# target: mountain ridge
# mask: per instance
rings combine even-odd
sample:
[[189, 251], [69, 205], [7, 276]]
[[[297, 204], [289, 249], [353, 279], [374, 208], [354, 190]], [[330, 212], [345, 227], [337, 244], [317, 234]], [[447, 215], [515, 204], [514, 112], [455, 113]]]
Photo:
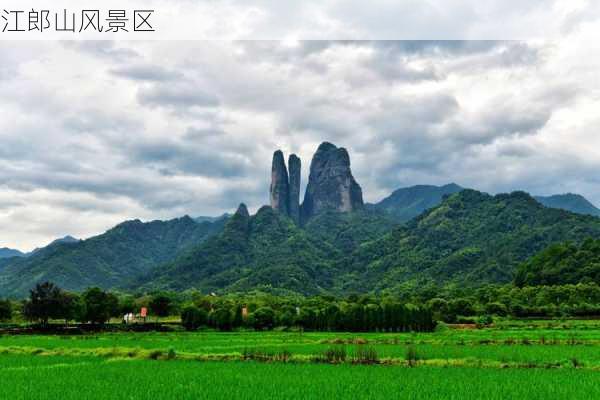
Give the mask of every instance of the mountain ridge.
[[26, 254], [16, 249], [12, 249], [7, 247], [2, 247], [4, 248], [0, 248], [0, 259], [6, 258], [19, 257], [24, 257]]
[[174, 258], [178, 252], [194, 244], [219, 231], [225, 222], [205, 223], [197, 223], [188, 216], [167, 221], [153, 221], [144, 223], [138, 219], [126, 221], [119, 224], [100, 235], [76, 242], [56, 242], [39, 250], [30, 256], [13, 261], [0, 270], [0, 295], [20, 296], [26, 293], [35, 283], [47, 280], [53, 281], [67, 290], [82, 290], [89, 286], [98, 286], [102, 288], [112, 288], [119, 287], [153, 266]]

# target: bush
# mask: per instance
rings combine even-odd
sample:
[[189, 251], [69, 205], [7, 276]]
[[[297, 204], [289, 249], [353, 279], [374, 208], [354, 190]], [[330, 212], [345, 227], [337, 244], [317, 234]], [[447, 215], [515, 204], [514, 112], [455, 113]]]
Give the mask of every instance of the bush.
[[206, 311], [195, 306], [190, 306], [183, 309], [181, 316], [181, 322], [183, 327], [187, 330], [196, 330], [201, 326], [207, 324], [207, 315]]
[[476, 325], [479, 327], [481, 327], [489, 325], [493, 323], [493, 319], [492, 316], [488, 315], [481, 315], [477, 320]]

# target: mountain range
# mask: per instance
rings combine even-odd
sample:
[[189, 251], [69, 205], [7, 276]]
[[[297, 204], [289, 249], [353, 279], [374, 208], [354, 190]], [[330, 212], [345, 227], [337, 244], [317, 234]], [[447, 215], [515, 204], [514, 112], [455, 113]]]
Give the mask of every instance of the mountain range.
[[323, 294], [344, 294], [358, 292], [392, 292], [398, 288], [430, 282], [441, 284], [452, 282], [464, 285], [511, 282], [523, 263], [553, 244], [567, 241], [577, 243], [600, 236], [599, 210], [581, 196], [570, 194], [535, 198], [524, 192], [490, 195], [453, 184], [441, 186], [421, 185], [399, 189], [378, 203], [364, 205], [361, 188], [352, 175], [347, 150], [326, 142], [319, 146], [311, 162], [304, 200], [300, 203], [301, 159], [290, 154], [287, 167], [281, 150], [273, 154], [269, 206], [262, 207], [252, 216], [242, 203], [234, 214], [217, 217], [180, 218], [168, 221], [126, 221], [98, 236], [83, 240], [67, 237], [27, 254], [4, 251], [8, 256], [0, 259], [0, 296], [22, 297], [35, 283], [49, 280], [66, 289], [78, 291], [90, 286], [128, 291], [165, 289], [172, 290], [198, 289], [204, 292], [241, 292], [256, 289], [286, 293]]

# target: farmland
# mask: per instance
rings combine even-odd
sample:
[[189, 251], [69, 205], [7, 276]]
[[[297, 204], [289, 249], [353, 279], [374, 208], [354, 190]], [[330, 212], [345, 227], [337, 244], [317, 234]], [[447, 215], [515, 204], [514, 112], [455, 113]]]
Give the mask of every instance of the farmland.
[[67, 336], [51, 335], [0, 335], [0, 381], [12, 383], [0, 386], [0, 398], [55, 398], [59, 392], [64, 399], [81, 398], [80, 387], [86, 388], [86, 398], [291, 398], [443, 398], [591, 398], [600, 396], [600, 324], [596, 321], [550, 321], [520, 322], [506, 321], [485, 329], [460, 329], [444, 327], [432, 333], [406, 333], [264, 332], [243, 331], [235, 332], [198, 331], [194, 332], [100, 333]]

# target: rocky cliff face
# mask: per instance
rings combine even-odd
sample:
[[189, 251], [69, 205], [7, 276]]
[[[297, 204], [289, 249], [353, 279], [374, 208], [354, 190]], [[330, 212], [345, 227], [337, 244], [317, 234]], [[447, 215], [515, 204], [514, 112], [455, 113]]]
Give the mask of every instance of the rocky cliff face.
[[300, 206], [301, 160], [294, 154], [290, 155], [288, 160], [289, 176], [284, 160], [283, 154], [279, 149], [274, 153], [272, 164], [272, 177], [270, 191], [271, 207], [276, 211], [289, 217], [297, 224], [306, 222], [314, 215], [327, 210], [343, 212], [348, 212], [363, 208], [362, 190], [352, 176], [349, 156], [346, 149], [337, 147], [331, 143], [325, 142], [320, 145], [311, 162], [309, 181], [302, 206]]
[[337, 147], [331, 143], [325, 142], [320, 145], [311, 162], [309, 180], [301, 210], [301, 221], [306, 221], [315, 214], [328, 210], [347, 212], [363, 208], [362, 190], [352, 176], [349, 156], [346, 149]]
[[290, 155], [288, 160], [289, 174], [289, 202], [288, 207], [289, 215], [296, 224], [299, 224], [300, 220], [300, 194], [301, 172], [301, 160], [294, 154]]
[[288, 175], [284, 160], [283, 154], [279, 149], [273, 154], [270, 193], [271, 208], [285, 215], [289, 215], [288, 207], [289, 203], [289, 186]]

